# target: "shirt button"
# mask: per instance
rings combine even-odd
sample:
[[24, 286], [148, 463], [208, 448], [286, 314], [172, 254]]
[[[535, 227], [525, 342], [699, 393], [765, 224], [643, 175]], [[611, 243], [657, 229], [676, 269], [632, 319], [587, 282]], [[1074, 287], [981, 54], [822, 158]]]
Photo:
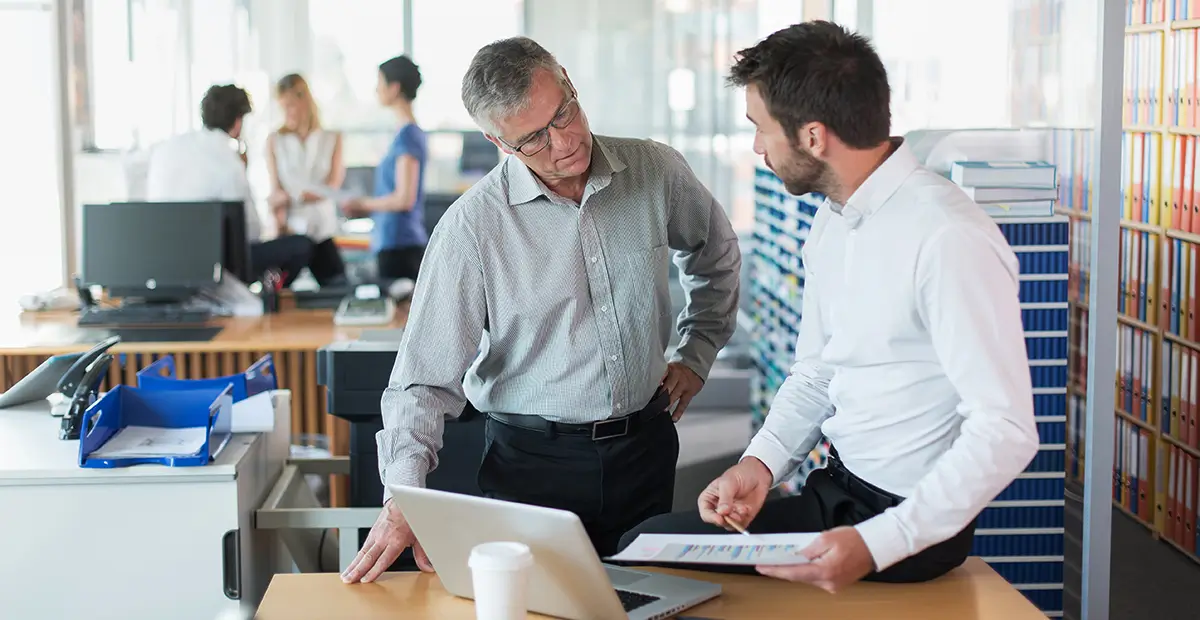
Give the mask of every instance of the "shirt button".
[[616, 406], [619, 410], [623, 405], [623, 403], [617, 403]]
[[611, 361], [616, 361], [618, 358], [618, 356], [614, 355], [610, 356], [610, 358]]
[[600, 308], [601, 312], [607, 312], [607, 305], [605, 305]]
[[597, 261], [597, 257], [595, 256], [594, 256], [590, 258], [591, 262], [594, 263]]

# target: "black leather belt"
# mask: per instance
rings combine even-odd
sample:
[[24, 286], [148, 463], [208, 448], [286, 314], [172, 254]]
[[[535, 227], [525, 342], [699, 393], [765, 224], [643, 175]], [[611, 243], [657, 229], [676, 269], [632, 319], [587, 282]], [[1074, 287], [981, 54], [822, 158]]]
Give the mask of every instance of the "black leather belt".
[[846, 468], [835, 449], [831, 444], [826, 468], [834, 482], [852, 496], [866, 504], [876, 511], [881, 513], [888, 508], [899, 505], [904, 498], [888, 492], [873, 485], [863, 480]]
[[567, 423], [552, 421], [538, 416], [502, 413], [487, 413], [490, 418], [503, 424], [527, 430], [541, 432], [550, 437], [560, 435], [589, 437], [594, 441], [623, 437], [637, 431], [640, 425], [665, 412], [669, 404], [669, 394], [664, 390], [660, 389], [651, 400], [649, 404], [641, 410], [625, 416], [586, 423]]

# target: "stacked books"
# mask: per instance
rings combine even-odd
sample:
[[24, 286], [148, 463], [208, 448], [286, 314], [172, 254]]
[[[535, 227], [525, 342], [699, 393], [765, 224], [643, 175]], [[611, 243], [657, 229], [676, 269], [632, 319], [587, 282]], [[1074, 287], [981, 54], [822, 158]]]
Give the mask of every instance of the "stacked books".
[[1058, 195], [1056, 169], [1054, 165], [1043, 161], [1018, 162], [1014, 161], [960, 161], [953, 163], [950, 173], [951, 180], [958, 185], [991, 216], [1000, 218], [1011, 217], [1033, 217], [1050, 216], [1054, 214], [1054, 205]]

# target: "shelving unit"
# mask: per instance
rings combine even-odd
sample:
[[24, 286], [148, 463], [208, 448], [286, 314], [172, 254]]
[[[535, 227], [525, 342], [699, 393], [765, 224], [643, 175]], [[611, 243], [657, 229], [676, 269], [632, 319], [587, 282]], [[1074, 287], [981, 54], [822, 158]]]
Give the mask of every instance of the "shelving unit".
[[[1200, 193], [1193, 193], [1200, 170], [1196, 165], [1200, 130], [1200, 83], [1197, 59], [1200, 40], [1200, 2], [1193, 2], [1186, 19], [1171, 19], [1185, 4], [1155, 0], [1130, 3], [1126, 50], [1123, 180], [1117, 360], [1115, 462], [1113, 480], [1114, 506], [1196, 562], [1200, 474], [1200, 439], [1194, 429], [1200, 426], [1200, 217]], [[1086, 379], [1088, 249], [1075, 240], [1090, 239], [1088, 202], [1061, 200], [1062, 212], [1072, 220], [1071, 350], [1068, 420], [1068, 477], [1081, 485]]]
[[[1066, 400], [1068, 373], [1068, 280], [1070, 221], [1066, 216], [999, 220], [1001, 228], [1021, 263], [1020, 290], [1041, 449], [1026, 471], [979, 516], [973, 554], [982, 557], [1051, 617], [1062, 616], [1065, 435], [1067, 431]], [[756, 372], [751, 383], [751, 406], [755, 431], [769, 410], [772, 399], [792, 365], [804, 284], [804, 269], [799, 256], [820, 201], [812, 196], [790, 197], [772, 172], [760, 168], [756, 174], [756, 223], [751, 261], [751, 287]], [[828, 446], [823, 442], [811, 453], [799, 472], [784, 484], [784, 492], [796, 492], [811, 470], [823, 466]]]

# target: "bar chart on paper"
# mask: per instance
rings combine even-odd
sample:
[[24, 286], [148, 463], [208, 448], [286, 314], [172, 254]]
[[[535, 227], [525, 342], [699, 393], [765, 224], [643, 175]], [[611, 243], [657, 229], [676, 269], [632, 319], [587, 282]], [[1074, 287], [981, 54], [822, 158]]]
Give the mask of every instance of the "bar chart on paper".
[[669, 563], [694, 563], [732, 565], [798, 564], [808, 562], [801, 552], [816, 538], [817, 534], [711, 535], [666, 535], [642, 534], [624, 550], [610, 559], [622, 561]]

